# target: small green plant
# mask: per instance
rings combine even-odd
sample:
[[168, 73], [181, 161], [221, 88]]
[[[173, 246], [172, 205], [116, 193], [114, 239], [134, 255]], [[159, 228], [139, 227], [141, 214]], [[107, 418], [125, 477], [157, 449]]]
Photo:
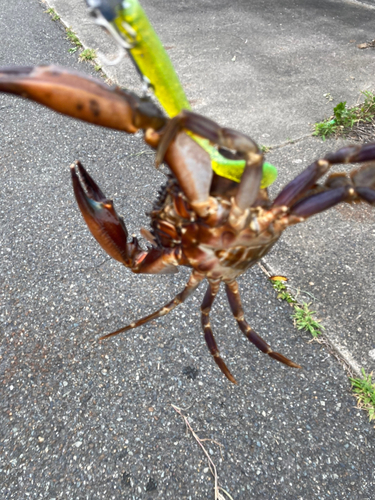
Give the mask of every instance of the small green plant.
[[372, 382], [372, 374], [366, 375], [365, 371], [362, 367], [362, 372], [363, 378], [350, 378], [351, 383], [353, 391], [357, 399], [357, 403], [358, 407], [364, 409], [368, 411], [369, 417], [369, 421], [375, 419], [375, 383]]
[[324, 328], [317, 319], [314, 318], [315, 311], [311, 311], [309, 307], [311, 303], [302, 302], [301, 304], [292, 296], [285, 284], [286, 278], [276, 276], [271, 278], [273, 287], [278, 293], [277, 298], [286, 301], [293, 307], [295, 312], [290, 316], [293, 318], [295, 326], [299, 329], [303, 329], [311, 333], [311, 335], [315, 338], [319, 335]]
[[324, 139], [329, 136], [336, 133], [341, 129], [348, 128], [352, 128], [354, 124], [358, 121], [357, 114], [355, 108], [346, 108], [346, 101], [341, 102], [335, 106], [333, 111], [335, 115], [330, 119], [324, 121], [315, 125], [315, 131], [313, 135], [320, 135]]
[[67, 39], [75, 46], [69, 49], [69, 53], [75, 53], [82, 45], [78, 37], [77, 36], [71, 28], [67, 28], [66, 31]]
[[100, 71], [102, 69], [101, 65], [97, 64], [99, 65], [95, 65], [94, 69], [96, 70], [94, 71]]
[[50, 8], [45, 11], [45, 12], [51, 15], [52, 20], [54, 21], [58, 21], [60, 18], [60, 17], [56, 12], [54, 9], [55, 8]]
[[85, 60], [89, 61], [93, 60], [97, 57], [95, 49], [88, 48], [84, 50], [83, 50], [79, 56], [81, 60]]
[[277, 280], [272, 282], [272, 285], [274, 289], [278, 292], [277, 298], [283, 300], [287, 301], [288, 303], [293, 304], [297, 303], [296, 301], [288, 291], [286, 286], [283, 281], [279, 280]]
[[336, 121], [333, 119], [329, 120], [328, 122], [328, 120], [318, 123], [315, 124], [315, 130], [313, 134], [315, 136], [321, 136], [325, 141], [325, 138], [335, 133], [337, 129]]
[[267, 153], [269, 152], [271, 148], [269, 146], [261, 145], [260, 148], [263, 153]]
[[365, 91], [361, 93], [365, 96], [365, 100], [363, 104], [350, 108], [346, 107], [346, 101], [338, 103], [333, 109], [334, 115], [328, 119], [315, 124], [315, 130], [313, 135], [317, 136], [321, 136], [324, 141], [326, 137], [336, 134], [344, 133], [353, 128], [353, 126], [361, 122], [372, 122], [375, 116], [375, 96], [373, 92]]
[[317, 312], [309, 310], [310, 303], [303, 302], [301, 305], [296, 304], [294, 307], [295, 313], [291, 316], [294, 320], [296, 326], [299, 330], [303, 329], [309, 331], [315, 339], [321, 333], [324, 328], [318, 320], [314, 319], [313, 315]]
[[347, 127], [352, 128], [354, 124], [357, 120], [357, 114], [355, 108], [346, 108], [346, 100], [345, 102], [341, 102], [334, 108], [334, 112], [335, 120], [338, 125], [342, 127]]

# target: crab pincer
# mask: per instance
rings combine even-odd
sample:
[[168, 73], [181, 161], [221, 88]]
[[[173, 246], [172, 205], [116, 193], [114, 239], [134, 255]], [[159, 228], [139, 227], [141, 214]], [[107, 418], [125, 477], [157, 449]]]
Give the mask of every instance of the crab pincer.
[[[87, 172], [78, 160], [70, 166], [74, 192], [76, 200], [85, 221], [90, 231], [94, 237], [107, 254], [127, 267], [134, 267], [146, 252], [142, 251], [136, 239], [134, 239], [128, 244], [128, 232], [123, 221], [114, 208], [112, 200], [107, 199], [95, 182]], [[77, 176], [76, 168], [80, 177]]]

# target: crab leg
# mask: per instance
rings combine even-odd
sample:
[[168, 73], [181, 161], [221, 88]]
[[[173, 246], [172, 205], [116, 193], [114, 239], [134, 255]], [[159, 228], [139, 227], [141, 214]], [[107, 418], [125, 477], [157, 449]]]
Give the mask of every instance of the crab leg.
[[224, 374], [232, 383], [237, 384], [237, 383], [224, 361], [221, 357], [211, 328], [209, 316], [211, 308], [220, 286], [220, 280], [210, 280], [209, 285], [203, 300], [201, 307], [201, 313], [202, 311], [201, 319], [205, 340], [209, 350], [214, 359], [215, 362]]
[[302, 222], [307, 218], [326, 210], [342, 202], [358, 202], [363, 201], [375, 206], [375, 163], [369, 163], [359, 169], [355, 170], [350, 173], [350, 179], [345, 173], [339, 173], [330, 175], [323, 186], [318, 186], [312, 190], [310, 195], [308, 191], [305, 197], [293, 204], [290, 208], [287, 214], [277, 221], [274, 227], [278, 230], [282, 230], [286, 227], [290, 225]]
[[349, 146], [339, 149], [337, 152], [328, 154], [324, 159], [317, 160], [313, 163], [286, 186], [282, 190], [273, 202], [273, 207], [284, 206], [291, 207], [296, 200], [309, 191], [314, 186], [318, 179], [322, 177], [329, 169], [331, 165], [342, 163], [354, 163], [375, 160], [375, 143], [371, 143], [363, 146]]
[[375, 206], [375, 164], [369, 164], [353, 172], [352, 171], [350, 180], [345, 174], [336, 174], [329, 176], [325, 185], [329, 190], [308, 196], [295, 204], [291, 207], [291, 215], [294, 216], [306, 218], [328, 209], [341, 202], [364, 201]]
[[226, 291], [231, 310], [241, 330], [248, 339], [251, 342], [264, 353], [284, 364], [290, 367], [297, 368], [301, 368], [301, 366], [295, 363], [279, 353], [272, 350], [270, 346], [250, 327], [244, 318], [244, 314], [239, 293], [237, 281], [233, 281], [226, 283]]
[[[167, 149], [165, 155], [165, 160], [171, 170], [175, 176], [181, 188], [196, 212], [202, 217], [206, 216], [209, 208], [209, 195], [213, 174], [210, 157], [191, 137], [184, 133], [178, 133], [174, 140]], [[148, 144], [153, 145], [150, 140], [150, 134], [146, 132], [145, 139]]]
[[167, 314], [171, 311], [177, 306], [185, 301], [194, 292], [201, 282], [205, 277], [205, 276], [195, 271], [193, 271], [186, 286], [183, 291], [176, 295], [171, 301], [155, 312], [138, 320], [138, 321], [132, 323], [125, 327], [121, 328], [116, 331], [101, 337], [99, 340], [102, 340], [114, 336], [118, 334], [138, 327], [154, 319], [158, 318]]

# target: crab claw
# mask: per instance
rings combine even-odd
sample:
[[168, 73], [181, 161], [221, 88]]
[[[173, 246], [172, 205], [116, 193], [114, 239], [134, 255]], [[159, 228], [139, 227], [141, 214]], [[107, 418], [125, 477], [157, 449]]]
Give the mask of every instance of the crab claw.
[[[122, 263], [127, 267], [133, 268], [136, 261], [142, 260], [147, 252], [143, 251], [135, 238], [129, 243], [127, 242], [128, 232], [122, 218], [118, 216], [114, 208], [112, 200], [107, 199], [95, 182], [87, 172], [79, 161], [77, 161], [71, 165], [71, 173], [75, 197], [81, 212], [90, 231], [95, 238], [108, 255]], [[80, 178], [76, 173], [77, 168]]]
[[144, 101], [131, 92], [124, 91], [117, 87], [110, 87], [100, 81], [77, 72], [68, 71], [56, 66], [37, 66], [35, 67], [8, 67], [0, 68], [0, 91], [11, 93], [30, 99], [63, 114], [95, 124], [129, 133], [134, 133], [141, 129], [151, 128], [157, 131], [165, 125], [166, 119], [161, 113], [158, 108], [149, 101]]

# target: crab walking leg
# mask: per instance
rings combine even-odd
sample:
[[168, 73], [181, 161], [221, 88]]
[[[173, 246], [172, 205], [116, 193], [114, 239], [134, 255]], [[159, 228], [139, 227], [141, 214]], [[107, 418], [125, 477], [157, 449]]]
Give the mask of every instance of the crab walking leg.
[[297, 368], [301, 368], [301, 366], [295, 363], [279, 353], [272, 350], [270, 346], [249, 326], [244, 318], [244, 314], [238, 289], [238, 285], [236, 281], [226, 283], [226, 291], [231, 310], [241, 330], [248, 339], [251, 342], [264, 353], [278, 361], [290, 367]]
[[281, 191], [272, 204], [273, 207], [284, 206], [291, 207], [294, 202], [308, 191], [329, 169], [333, 164], [346, 163], [357, 163], [375, 160], [375, 143], [371, 143], [363, 146], [348, 146], [340, 149], [334, 153], [329, 154], [324, 158], [315, 161], [286, 186]]
[[125, 327], [121, 328], [116, 331], [101, 337], [99, 340], [101, 340], [114, 336], [118, 334], [138, 327], [154, 319], [158, 318], [167, 314], [171, 311], [177, 306], [185, 301], [189, 296], [193, 294], [205, 276], [195, 271], [193, 271], [186, 286], [183, 291], [176, 295], [171, 301], [155, 312], [138, 320], [138, 321], [132, 323]]
[[359, 169], [355, 170], [350, 173], [350, 178], [343, 173], [334, 174], [328, 177], [325, 183], [326, 191], [306, 197], [292, 206], [290, 211], [292, 217], [295, 215], [301, 217], [306, 218], [328, 209], [337, 204], [342, 202], [365, 201], [371, 205], [375, 205], [375, 163], [367, 163]]
[[224, 361], [221, 357], [211, 328], [209, 316], [211, 308], [220, 286], [220, 280], [210, 280], [209, 285], [203, 300], [201, 307], [202, 316], [201, 317], [202, 326], [204, 331], [204, 337], [209, 350], [214, 359], [215, 362], [224, 374], [232, 383], [237, 384], [237, 383]]
[[314, 215], [324, 211], [342, 202], [365, 202], [371, 205], [375, 206], [375, 162], [366, 164], [350, 173], [350, 177], [344, 173], [331, 174], [327, 179], [324, 186], [318, 186], [323, 191], [315, 193], [313, 188], [310, 193], [309, 190], [303, 198], [291, 206], [289, 212], [284, 216], [275, 222], [274, 229], [281, 231], [290, 225], [302, 222], [306, 219]]

